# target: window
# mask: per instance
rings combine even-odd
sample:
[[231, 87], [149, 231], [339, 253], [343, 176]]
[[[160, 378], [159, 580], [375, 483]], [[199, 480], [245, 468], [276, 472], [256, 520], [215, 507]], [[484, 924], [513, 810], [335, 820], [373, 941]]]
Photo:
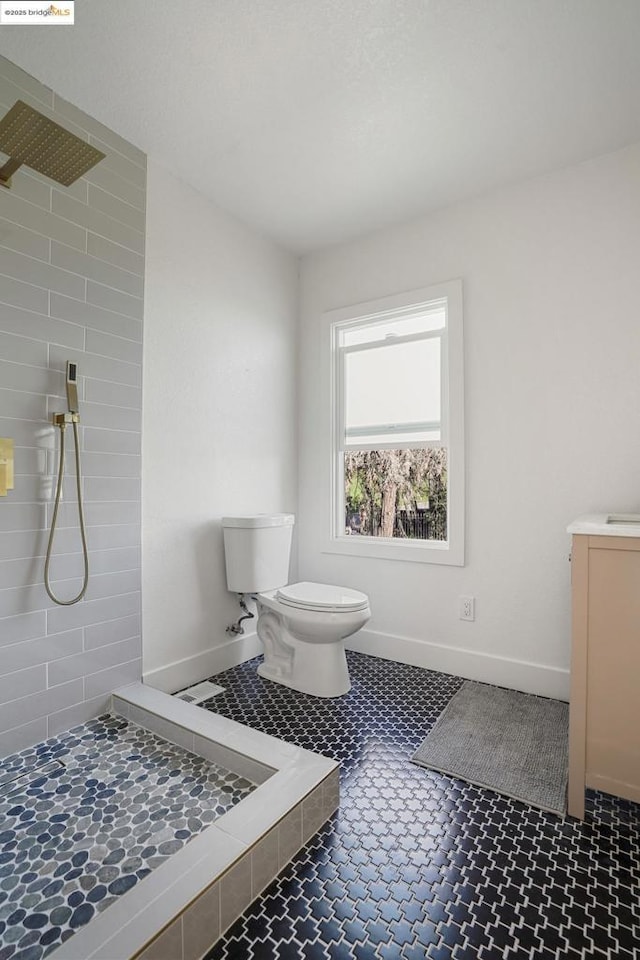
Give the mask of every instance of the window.
[[332, 497], [330, 551], [367, 556], [456, 564], [464, 563], [464, 473], [461, 282], [457, 281], [328, 315], [332, 356], [333, 438], [332, 461]]

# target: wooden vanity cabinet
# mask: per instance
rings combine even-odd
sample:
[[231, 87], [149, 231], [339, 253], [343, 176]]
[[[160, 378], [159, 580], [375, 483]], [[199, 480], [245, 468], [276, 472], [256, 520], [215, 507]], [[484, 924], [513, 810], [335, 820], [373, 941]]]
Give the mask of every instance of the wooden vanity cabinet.
[[572, 549], [572, 635], [568, 813], [583, 820], [585, 807], [585, 786], [640, 803], [640, 538], [574, 534]]

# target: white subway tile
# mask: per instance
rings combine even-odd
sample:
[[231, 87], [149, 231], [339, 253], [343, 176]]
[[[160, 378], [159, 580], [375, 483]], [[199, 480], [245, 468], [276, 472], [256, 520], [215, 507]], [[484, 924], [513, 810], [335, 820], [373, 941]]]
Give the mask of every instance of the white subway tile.
[[128, 571], [139, 571], [140, 567], [141, 552], [139, 547], [127, 547], [109, 550], [91, 551], [91, 571], [97, 575], [109, 573], [114, 573]]
[[[7, 304], [40, 313], [46, 313], [48, 309], [48, 294], [47, 290], [20, 280], [15, 280], [6, 275], [0, 275], [0, 301]], [[0, 255], [0, 272], [10, 269], [10, 265], [5, 262], [5, 256], [11, 255], [11, 251], [3, 251]]]
[[0, 513], [0, 531], [4, 532], [37, 530], [44, 529], [46, 514], [44, 504], [18, 504], [10, 503], [3, 503]]
[[61, 370], [57, 371], [0, 360], [0, 382], [4, 388], [42, 394], [55, 393], [58, 388], [63, 389], [63, 380]]
[[47, 261], [49, 260], [50, 242], [48, 238], [40, 234], [24, 228], [10, 221], [0, 217], [0, 246], [29, 256]]
[[[97, 526], [92, 528], [91, 535], [92, 550], [103, 550], [122, 547], [140, 546], [140, 524], [125, 524], [127, 525]], [[77, 540], [77, 531], [68, 531], [74, 534]], [[112, 617], [118, 617], [116, 612]]]
[[142, 323], [137, 319], [112, 312], [90, 304], [81, 302], [55, 294], [51, 294], [50, 312], [52, 316], [94, 329], [140, 342], [142, 338]]
[[1, 249], [0, 254], [0, 271], [18, 280], [80, 300], [85, 301], [85, 278], [58, 267], [7, 249]]
[[86, 340], [86, 348], [88, 352], [133, 363], [142, 364], [142, 343], [92, 330], [88, 330]]
[[85, 649], [90, 650], [103, 646], [132, 638], [139, 637], [141, 632], [141, 621], [140, 614], [130, 616], [85, 627]]
[[141, 580], [140, 569], [135, 570], [121, 571], [112, 573], [98, 574], [91, 577], [86, 596], [89, 602], [103, 598], [112, 598], [140, 590]]
[[[11, 193], [13, 197], [19, 200], [25, 205], [35, 206], [48, 212], [50, 208], [51, 185], [25, 166], [12, 177]], [[0, 105], [0, 117], [5, 111]]]
[[49, 663], [81, 653], [83, 648], [83, 636], [82, 629], [64, 633], [16, 643], [3, 647], [2, 654], [2, 671], [22, 670], [26, 667]]
[[86, 502], [125, 501], [133, 501], [140, 502], [141, 492], [141, 481], [137, 479], [121, 479], [89, 478], [84, 481], [84, 493]]
[[105, 429], [86, 428], [84, 432], [84, 450], [94, 452], [102, 452], [118, 454], [141, 454], [141, 433], [118, 430], [117, 431]]
[[87, 524], [91, 527], [114, 524], [138, 524], [141, 520], [141, 505], [139, 500], [135, 501], [112, 501], [87, 503], [86, 510]]
[[4, 732], [14, 727], [25, 724], [34, 719], [45, 717], [49, 714], [83, 701], [83, 683], [80, 679], [69, 683], [0, 705], [0, 731]]
[[129, 272], [144, 278], [145, 258], [126, 248], [90, 232], [87, 237], [87, 253], [104, 261]]
[[95, 698], [71, 705], [61, 710], [51, 713], [47, 719], [47, 737], [52, 737], [90, 720], [95, 717], [107, 712], [109, 708], [109, 696], [101, 695]]
[[[139, 410], [100, 403], [93, 403], [84, 401], [82, 408], [82, 421], [85, 426], [105, 429], [141, 432], [141, 411]], [[115, 394], [121, 389], [121, 385], [109, 384]], [[87, 381], [85, 385], [92, 383], [96, 381]]]
[[0, 646], [4, 647], [25, 641], [44, 636], [46, 632], [46, 616], [45, 611], [35, 612], [0, 620]]
[[8, 730], [0, 735], [0, 757], [7, 757], [47, 738], [47, 723], [46, 716], [25, 724]]
[[53, 686], [90, 675], [114, 666], [127, 663], [140, 658], [141, 654], [141, 647], [140, 638], [132, 638], [120, 642], [98, 647], [92, 650], [62, 659], [50, 664], [48, 669], [49, 687]]
[[[0, 332], [0, 357], [9, 355], [14, 363], [22, 363], [40, 366], [46, 366], [48, 362], [48, 348], [46, 343], [40, 342], [15, 333]], [[0, 316], [0, 328], [4, 326], [3, 320]]]
[[2, 217], [40, 234], [45, 237], [51, 238], [81, 250], [86, 250], [86, 229], [68, 220], [57, 216], [30, 203], [26, 202], [14, 193], [12, 188], [11, 193], [3, 192], [2, 201]]
[[102, 694], [107, 694], [118, 688], [140, 680], [142, 675], [142, 662], [140, 658], [126, 664], [122, 664], [85, 677], [84, 682], [86, 700]]
[[92, 477], [138, 478], [141, 474], [141, 457], [131, 455], [121, 455], [87, 452], [83, 457], [83, 477]]
[[42, 395], [29, 393], [21, 391], [0, 388], [0, 418], [19, 418], [23, 420], [38, 420], [46, 418], [46, 398]]
[[145, 215], [144, 210], [122, 201], [115, 196], [90, 183], [89, 188], [89, 202], [92, 207], [135, 230], [145, 233]]
[[[31, 558], [43, 555], [46, 544], [46, 533], [44, 529], [36, 530], [25, 530], [19, 528], [10, 532], [3, 532], [0, 538], [0, 560], [12, 560], [20, 558]], [[2, 630], [0, 626], [0, 645], [2, 642]], [[3, 513], [5, 508], [3, 504]]]
[[0, 618], [17, 616], [28, 613], [43, 610], [52, 605], [52, 602], [46, 594], [42, 580], [26, 586], [10, 587], [0, 590]]
[[142, 321], [144, 311], [142, 299], [118, 291], [90, 280], [87, 284], [87, 301], [93, 305]]
[[85, 399], [106, 405], [129, 408], [141, 412], [142, 404], [142, 392], [140, 387], [135, 387], [88, 378], [85, 383]]
[[[41, 691], [47, 688], [47, 667], [43, 664], [32, 666], [12, 672], [8, 672], [8, 659], [3, 658], [0, 664], [0, 703], [6, 703]], [[11, 652], [11, 646], [7, 650]]]
[[125, 224], [113, 219], [90, 205], [86, 205], [55, 190], [52, 195], [52, 210], [54, 214], [70, 221], [112, 241], [128, 248], [139, 254], [143, 254], [145, 245], [144, 233], [134, 229]]
[[88, 184], [84, 176], [68, 186], [59, 186], [54, 182], [51, 183], [51, 188], [53, 192], [58, 191], [74, 198], [85, 204], [88, 204]]
[[[82, 326], [66, 322], [15, 307], [3, 306], [0, 310], [0, 330], [27, 338], [43, 341], [46, 353], [46, 343], [54, 343], [82, 350], [84, 343], [84, 330]], [[16, 362], [21, 360], [19, 353], [11, 352], [4, 354]], [[70, 301], [82, 307], [86, 306], [78, 301]]]
[[99, 623], [111, 619], [116, 619], [140, 613], [140, 596], [137, 592], [128, 595], [124, 595], [113, 598], [109, 597], [91, 601], [83, 601], [71, 607], [55, 607], [47, 611], [47, 633], [58, 633], [80, 627]]
[[101, 162], [85, 174], [87, 181], [114, 197], [138, 210], [144, 212], [146, 199], [145, 190], [133, 184], [128, 180], [120, 176], [110, 167]]
[[143, 295], [143, 282], [142, 278], [98, 259], [57, 242], [53, 240], [51, 248], [51, 263], [63, 269], [112, 287], [119, 291], [139, 297]]

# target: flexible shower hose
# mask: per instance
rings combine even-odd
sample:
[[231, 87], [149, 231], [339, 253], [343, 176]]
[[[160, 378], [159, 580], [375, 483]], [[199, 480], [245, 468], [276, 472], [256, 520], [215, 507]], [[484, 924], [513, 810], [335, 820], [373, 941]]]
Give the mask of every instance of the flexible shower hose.
[[81, 477], [78, 426], [74, 419], [73, 424], [75, 451], [77, 492], [79, 520], [83, 552], [84, 572], [83, 584], [79, 593], [74, 598], [67, 600], [62, 600], [55, 596], [50, 585], [49, 571], [63, 482], [65, 458], [65, 423], [59, 424], [60, 430], [60, 445], [59, 466], [55, 501], [46, 555], [44, 577], [46, 591], [52, 601], [59, 605], [72, 605], [80, 601], [86, 593], [89, 577], [89, 568], [83, 505], [81, 487]]

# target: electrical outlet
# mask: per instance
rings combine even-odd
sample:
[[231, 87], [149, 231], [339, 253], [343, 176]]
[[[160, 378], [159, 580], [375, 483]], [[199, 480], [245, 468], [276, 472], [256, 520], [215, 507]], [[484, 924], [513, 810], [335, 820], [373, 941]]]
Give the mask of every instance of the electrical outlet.
[[471, 596], [461, 596], [459, 599], [459, 618], [462, 620], [471, 621], [475, 621], [475, 597]]

